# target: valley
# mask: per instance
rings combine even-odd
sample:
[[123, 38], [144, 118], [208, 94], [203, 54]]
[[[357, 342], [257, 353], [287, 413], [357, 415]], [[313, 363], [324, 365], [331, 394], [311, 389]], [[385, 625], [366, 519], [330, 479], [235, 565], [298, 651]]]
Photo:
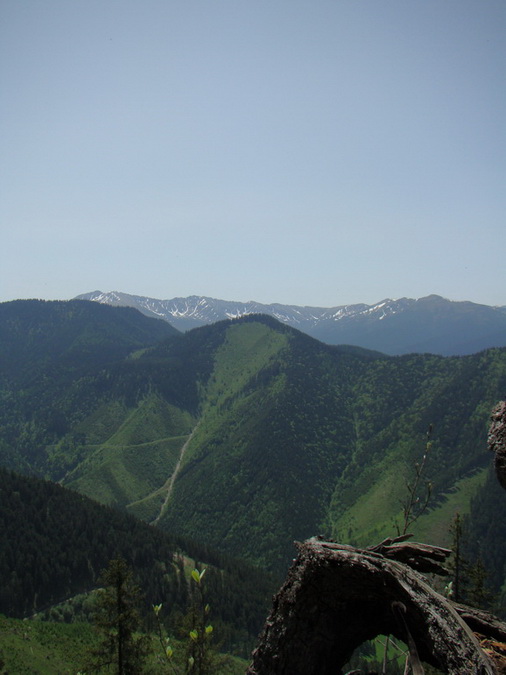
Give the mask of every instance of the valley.
[[[448, 357], [432, 354], [387, 355], [354, 346], [329, 346], [267, 315], [249, 315], [178, 333], [162, 320], [149, 318], [130, 308], [109, 306], [81, 300], [64, 303], [21, 301], [0, 305], [0, 386], [1, 398], [0, 464], [21, 480], [42, 480], [36, 492], [44, 494], [46, 484], [116, 511], [171, 543], [165, 554], [155, 553], [162, 541], [149, 545], [153, 562], [162, 569], [179, 549], [185, 558], [232, 570], [237, 560], [262, 591], [254, 601], [257, 619], [242, 642], [251, 646], [272, 589], [284, 576], [295, 552], [294, 543], [318, 535], [364, 547], [396, 534], [402, 517], [402, 503], [426, 448], [426, 429], [433, 429], [420, 489], [432, 484], [428, 509], [412, 524], [415, 537], [433, 544], [451, 545], [451, 527], [457, 513], [466, 521], [466, 555], [485, 560], [494, 592], [499, 594], [505, 582], [502, 525], [506, 520], [506, 505], [494, 478], [485, 445], [490, 411], [506, 390], [506, 348], [493, 348], [469, 355]], [[65, 588], [66, 595], [90, 589], [113, 550], [101, 544], [97, 561], [82, 562], [78, 586]], [[21, 615], [41, 602], [34, 581], [24, 594]], [[244, 602], [245, 589], [228, 582], [234, 588], [230, 603]], [[17, 565], [6, 555], [0, 561], [9, 579]], [[212, 604], [219, 608], [224, 586], [216, 581]], [[177, 598], [176, 576], [172, 582], [161, 592]], [[123, 550], [129, 556], [139, 549], [125, 539]], [[57, 590], [45, 604], [61, 600]], [[64, 572], [70, 581], [77, 572]]]

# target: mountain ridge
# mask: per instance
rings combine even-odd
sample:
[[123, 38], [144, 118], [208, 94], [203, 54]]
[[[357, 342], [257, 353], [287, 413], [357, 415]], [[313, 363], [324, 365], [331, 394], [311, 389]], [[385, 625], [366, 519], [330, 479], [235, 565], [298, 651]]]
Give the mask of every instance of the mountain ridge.
[[[341, 540], [358, 540], [366, 545], [390, 535], [411, 469], [420, 457], [427, 428], [432, 423], [437, 433], [431, 453], [434, 511], [419, 523], [433, 543], [448, 544], [441, 532], [434, 541], [434, 526], [451, 521], [451, 511], [469, 512], [471, 498], [481, 489], [490, 460], [483, 451], [486, 445], [487, 417], [506, 387], [506, 349], [491, 349], [464, 358], [422, 354], [391, 356], [349, 347], [327, 345], [267, 315], [252, 315], [199, 327], [184, 334], [169, 335], [151, 346], [131, 346], [126, 356], [79, 371], [80, 352], [69, 362], [66, 347], [56, 340], [54, 359], [47, 363], [44, 354], [27, 375], [22, 359], [13, 360], [24, 377], [7, 376], [2, 383], [4, 404], [0, 411], [0, 463], [19, 471], [40, 473], [101, 502], [125, 509], [149, 523], [158, 518], [157, 526], [193, 539], [204, 539], [207, 544], [280, 572], [292, 554], [293, 542], [322, 531]], [[83, 326], [83, 349], [99, 336]], [[104, 306], [102, 313], [116, 319], [116, 308]], [[51, 313], [52, 305], [41, 305], [42, 313]], [[15, 341], [0, 342], [0, 352]], [[17, 325], [7, 324], [7, 336]], [[68, 310], [71, 317], [74, 305], [69, 301]]]
[[263, 304], [255, 301], [239, 302], [215, 299], [205, 296], [192, 296], [162, 300], [114, 291], [110, 292], [95, 291], [77, 296], [77, 300], [88, 300], [103, 304], [134, 307], [147, 316], [162, 318], [179, 330], [185, 331], [221, 320], [253, 314], [264, 314], [272, 316], [282, 323], [292, 326], [327, 344], [349, 344], [394, 355], [418, 352], [439, 354], [445, 356], [471, 354], [487, 348], [506, 346], [506, 312], [504, 307], [494, 307], [466, 301], [451, 301], [435, 294], [420, 298], [385, 299], [372, 305], [362, 304], [344, 305], [327, 308], [308, 306], [289, 305], [277, 303]]

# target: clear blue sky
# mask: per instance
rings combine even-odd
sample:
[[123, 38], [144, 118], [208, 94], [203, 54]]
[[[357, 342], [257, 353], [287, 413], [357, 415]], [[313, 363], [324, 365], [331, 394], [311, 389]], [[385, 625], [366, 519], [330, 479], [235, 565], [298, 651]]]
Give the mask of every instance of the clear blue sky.
[[505, 0], [4, 0], [0, 1], [0, 301], [31, 297], [65, 299], [92, 290], [116, 290], [159, 298], [200, 294], [223, 299], [328, 306], [434, 293], [453, 299], [505, 305], [506, 301], [506, 6]]

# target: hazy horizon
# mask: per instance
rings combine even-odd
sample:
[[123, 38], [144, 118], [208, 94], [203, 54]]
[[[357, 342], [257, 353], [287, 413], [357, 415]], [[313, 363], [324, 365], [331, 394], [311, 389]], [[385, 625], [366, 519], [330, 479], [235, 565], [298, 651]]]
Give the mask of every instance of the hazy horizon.
[[1, 234], [0, 301], [22, 298], [68, 299], [98, 288], [162, 299], [200, 295], [223, 299], [327, 307], [358, 303], [373, 304], [385, 298], [440, 296], [498, 306], [506, 306], [506, 133], [506, 3], [502, 0], [428, 0], [422, 3], [393, 0], [382, 2], [281, 0], [277, 2], [150, 0], [47, 0], [4, 0], [0, 5], [0, 210]]
[[118, 293], [136, 297], [147, 298], [160, 301], [169, 301], [177, 299], [184, 299], [194, 297], [202, 297], [214, 300], [243, 304], [247, 304], [252, 302], [268, 306], [275, 305], [295, 306], [311, 308], [329, 309], [339, 307], [363, 304], [371, 306], [374, 306], [386, 301], [396, 301], [404, 299], [413, 300], [419, 300], [435, 295], [451, 302], [470, 302], [497, 308], [506, 307], [506, 304], [494, 304], [483, 302], [477, 302], [464, 298], [452, 299], [437, 293], [431, 293], [417, 298], [409, 297], [405, 295], [396, 297], [384, 297], [371, 302], [336, 303], [327, 305], [317, 304], [306, 304], [294, 302], [290, 303], [284, 303], [277, 300], [264, 301], [260, 301], [255, 298], [251, 298], [217, 297], [206, 294], [197, 294], [191, 293], [184, 296], [171, 296], [157, 297], [149, 295], [143, 295], [136, 293], [127, 293], [117, 289], [113, 289], [106, 291], [102, 289], [95, 289], [92, 291], [86, 291], [70, 298], [71, 297], [53, 298], [44, 298], [35, 296], [22, 298], [13, 298], [9, 300], [0, 300], [0, 302], [11, 302], [17, 300], [67, 301], [79, 298], [81, 296], [97, 292], [105, 294]]

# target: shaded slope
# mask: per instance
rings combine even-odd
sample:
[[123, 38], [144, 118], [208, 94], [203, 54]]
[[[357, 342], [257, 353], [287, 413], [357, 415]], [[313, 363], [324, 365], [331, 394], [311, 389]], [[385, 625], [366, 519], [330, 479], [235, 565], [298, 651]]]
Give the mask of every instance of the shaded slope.
[[132, 567], [146, 597], [144, 613], [150, 614], [152, 604], [162, 602], [176, 621], [178, 612], [184, 612], [188, 601], [188, 590], [184, 566], [198, 561], [208, 566], [206, 577], [206, 595], [212, 607], [214, 626], [228, 647], [248, 651], [263, 622], [274, 583], [262, 572], [191, 542], [162, 532], [128, 515], [101, 505], [58, 485], [38, 479], [24, 477], [0, 468], [0, 571], [2, 582], [0, 589], [0, 613], [18, 617], [32, 614], [79, 593], [87, 592], [96, 587], [99, 575], [111, 559], [121, 555]]
[[[2, 464], [17, 468], [44, 470], [46, 461], [44, 447], [68, 433], [82, 412], [70, 418], [67, 413], [68, 399], [72, 398], [76, 382], [87, 377], [98, 383], [98, 374], [106, 367], [124, 360], [127, 355], [156, 343], [165, 337], [180, 334], [164, 321], [148, 318], [130, 308], [115, 308], [82, 301], [52, 302], [33, 300], [21, 300], [0, 304], [0, 424], [3, 433], [0, 439], [0, 456]], [[100, 399], [100, 391], [91, 391], [87, 400], [79, 400], [73, 408], [93, 410]]]
[[35, 373], [56, 368], [61, 372], [64, 367], [79, 373], [88, 367], [92, 368], [123, 358], [133, 350], [151, 345], [168, 336], [178, 334], [177, 330], [162, 320], [148, 318], [132, 308], [116, 308], [85, 301], [58, 301], [19, 300], [0, 304], [0, 370], [3, 376], [22, 381], [32, 380]]
[[502, 347], [506, 345], [506, 317], [499, 309], [470, 302], [453, 302], [436, 295], [431, 295], [418, 300], [404, 299], [396, 301], [385, 301], [386, 310], [383, 316], [377, 311], [365, 311], [338, 322], [328, 319], [319, 323], [311, 332], [314, 337], [331, 344], [347, 343], [393, 355], [413, 353], [428, 353], [446, 356], [457, 355], [468, 355], [491, 347]]

